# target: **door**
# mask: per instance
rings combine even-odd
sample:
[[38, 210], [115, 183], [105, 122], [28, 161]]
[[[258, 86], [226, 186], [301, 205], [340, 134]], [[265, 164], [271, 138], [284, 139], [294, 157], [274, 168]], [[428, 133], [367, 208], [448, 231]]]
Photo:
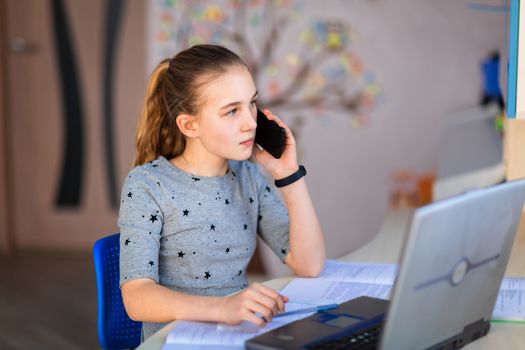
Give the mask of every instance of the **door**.
[[[133, 155], [133, 135], [145, 82], [144, 7], [143, 2], [131, 2], [94, 0], [55, 0], [45, 1], [23, 0], [5, 0], [8, 51], [6, 57], [8, 99], [6, 116], [8, 120], [7, 143], [9, 163], [6, 170], [12, 183], [8, 204], [13, 226], [10, 236], [16, 248], [89, 248], [97, 238], [117, 231], [118, 197], [122, 180], [130, 167]], [[121, 74], [126, 71], [135, 74]]]

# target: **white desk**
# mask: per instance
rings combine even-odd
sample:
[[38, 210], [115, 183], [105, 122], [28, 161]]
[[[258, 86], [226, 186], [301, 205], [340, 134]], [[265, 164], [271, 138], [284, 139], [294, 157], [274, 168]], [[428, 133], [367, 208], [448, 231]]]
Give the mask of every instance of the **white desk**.
[[[386, 219], [382, 229], [375, 238], [359, 249], [340, 258], [343, 261], [351, 261], [397, 263], [410, 215], [407, 211], [392, 212]], [[492, 350], [497, 349], [511, 350], [516, 349], [525, 349], [525, 324], [509, 324], [493, 323], [488, 335], [468, 345], [464, 349]], [[507, 276], [525, 276], [525, 225], [524, 214], [506, 271]], [[161, 350], [168, 333], [173, 327], [173, 322], [162, 329], [139, 346], [136, 350]], [[294, 277], [288, 276], [268, 281], [263, 284], [276, 289], [282, 289]]]

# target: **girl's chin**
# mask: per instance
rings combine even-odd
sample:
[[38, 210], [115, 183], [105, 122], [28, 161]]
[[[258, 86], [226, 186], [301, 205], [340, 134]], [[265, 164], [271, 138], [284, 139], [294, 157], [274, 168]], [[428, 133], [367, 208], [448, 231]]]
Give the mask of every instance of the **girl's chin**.
[[249, 151], [251, 152], [244, 152], [240, 154], [235, 155], [235, 156], [230, 158], [231, 160], [242, 161], [250, 159], [252, 156], [252, 150]]

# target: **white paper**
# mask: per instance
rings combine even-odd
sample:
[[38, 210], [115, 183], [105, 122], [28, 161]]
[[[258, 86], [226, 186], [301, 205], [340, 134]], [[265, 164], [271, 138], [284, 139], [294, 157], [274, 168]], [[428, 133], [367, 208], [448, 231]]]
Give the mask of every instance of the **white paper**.
[[341, 262], [333, 260], [327, 260], [324, 268], [319, 277], [321, 279], [327, 279], [341, 281], [387, 284], [393, 284], [398, 271], [398, 267], [397, 264], [364, 263], [359, 263]]
[[244, 349], [244, 340], [248, 339], [254, 336], [254, 334], [248, 334], [243, 332], [225, 331], [218, 331], [216, 323], [211, 323], [187, 321], [176, 321], [175, 326], [168, 334], [163, 350], [169, 350], [171, 344], [179, 344], [187, 345], [191, 344], [196, 345], [211, 345], [216, 346], [223, 345], [227, 345], [234, 349]]
[[525, 291], [525, 278], [523, 277], [504, 277], [501, 284], [500, 290], [504, 289], [508, 289], [519, 290]]
[[494, 309], [492, 319], [494, 320], [517, 321], [525, 322], [525, 278], [507, 277], [503, 279], [503, 280]]
[[320, 304], [341, 303], [364, 295], [379, 298], [385, 299], [389, 298], [389, 294], [392, 286], [385, 284], [363, 283], [346, 282], [318, 279], [296, 278], [285, 287], [281, 293], [290, 298], [291, 301], [305, 303]]
[[319, 305], [333, 303], [341, 303], [360, 296], [364, 295], [377, 298], [388, 299], [397, 273], [397, 264], [352, 263], [340, 262], [332, 260], [327, 260], [325, 267], [318, 278], [296, 278], [289, 283], [280, 293], [294, 302], [309, 303]]
[[[254, 337], [297, 320], [304, 318], [313, 314], [312, 312], [282, 316], [274, 319], [263, 327], [260, 327], [250, 322], [245, 321], [240, 324], [235, 326], [223, 324], [188, 321], [176, 321], [175, 326], [168, 335], [163, 350], [171, 350], [183, 348], [171, 345], [187, 345], [192, 344], [193, 349], [203, 349], [224, 346], [233, 349], [244, 349], [244, 342]], [[285, 311], [294, 311], [312, 307], [312, 304], [294, 303], [287, 303], [285, 306]], [[214, 345], [211, 347], [200, 347], [197, 345]]]

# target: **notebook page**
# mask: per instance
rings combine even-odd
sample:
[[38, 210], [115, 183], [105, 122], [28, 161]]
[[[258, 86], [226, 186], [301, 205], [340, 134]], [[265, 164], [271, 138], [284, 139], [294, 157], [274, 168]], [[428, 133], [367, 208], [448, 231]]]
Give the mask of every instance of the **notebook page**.
[[318, 278], [341, 281], [360, 282], [366, 283], [393, 284], [398, 271], [398, 264], [366, 263], [343, 262], [332, 260], [327, 260], [324, 269]]
[[501, 321], [506, 321], [525, 322], [525, 278], [515, 277], [505, 277], [502, 282], [492, 316], [492, 320]]
[[384, 299], [389, 299], [392, 285], [388, 284], [350, 282], [329, 280], [314, 278], [294, 278], [285, 288], [281, 290], [281, 294], [288, 297], [291, 302], [306, 303], [310, 303], [318, 305], [334, 303], [341, 303], [363, 295]]

